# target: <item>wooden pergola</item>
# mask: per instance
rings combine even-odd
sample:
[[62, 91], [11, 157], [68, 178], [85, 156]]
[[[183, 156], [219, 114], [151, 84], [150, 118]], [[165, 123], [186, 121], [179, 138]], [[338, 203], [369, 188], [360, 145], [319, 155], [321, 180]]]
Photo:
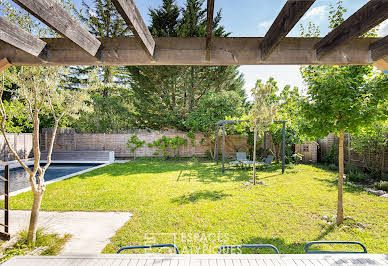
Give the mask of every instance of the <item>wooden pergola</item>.
[[242, 38], [227, 37], [217, 38], [212, 36], [212, 28], [214, 8], [214, 0], [207, 0], [207, 29], [205, 37], [193, 38], [158, 38], [151, 35], [133, 0], [111, 0], [133, 33], [133, 37], [97, 39], [54, 0], [12, 0], [17, 4], [64, 37], [40, 39], [0, 16], [0, 71], [12, 65], [41, 65], [45, 66], [66, 65], [276, 65], [314, 65], [318, 64], [331, 65], [360, 65], [373, 64], [382, 70], [388, 70], [388, 36], [381, 38], [358, 38], [363, 34], [388, 18], [388, 0], [371, 0], [353, 14], [339, 26], [322, 38], [291, 38], [286, 36], [316, 0], [288, 0], [264, 37]]

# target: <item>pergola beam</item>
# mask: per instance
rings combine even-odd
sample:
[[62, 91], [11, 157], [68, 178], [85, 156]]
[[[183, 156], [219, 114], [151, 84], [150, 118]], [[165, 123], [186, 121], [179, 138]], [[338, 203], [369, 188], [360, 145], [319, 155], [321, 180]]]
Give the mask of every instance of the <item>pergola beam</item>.
[[334, 51], [354, 38], [358, 37], [379, 24], [388, 18], [388, 0], [371, 0], [362, 7], [341, 24], [328, 34], [314, 46], [316, 53], [317, 59], [320, 59]]
[[285, 4], [266, 34], [263, 41], [260, 43], [261, 55], [261, 59], [264, 60], [271, 54], [275, 47], [279, 44], [280, 40], [286, 36], [293, 28], [296, 24], [307, 11], [316, 0], [288, 0]]
[[89, 54], [95, 56], [98, 51], [101, 44], [99, 40], [97, 39], [75, 19], [55, 0], [12, 0], [28, 12], [36, 17], [48, 26], [50, 27], [79, 46]]
[[133, 0], [111, 0], [115, 6], [117, 10], [125, 21], [127, 25], [135, 36], [141, 46], [152, 61], [154, 60], [155, 42], [151, 34]]
[[210, 61], [211, 55], [212, 43], [213, 22], [214, 12], [214, 0], [207, 0], [207, 18], [206, 37], [206, 60], [209, 61]]
[[257, 48], [262, 38], [232, 38], [226, 37], [218, 38], [212, 37], [212, 56], [210, 61], [206, 61], [205, 57], [206, 49], [204, 37], [192, 38], [155, 38], [156, 46], [156, 53], [155, 62], [151, 62], [134, 37], [101, 39], [102, 47], [100, 60], [91, 56], [70, 41], [62, 38], [42, 39], [47, 43], [49, 57], [45, 63], [39, 59], [8, 44], [0, 42], [0, 58], [6, 57], [14, 65], [305, 65], [310, 64], [315, 65], [319, 64], [326, 65], [347, 65], [351, 64], [364, 65], [371, 64], [368, 45], [380, 39], [376, 38], [361, 38], [355, 39], [321, 60], [317, 61], [313, 50], [314, 44], [318, 42], [320, 38], [284, 38], [275, 49], [266, 61], [259, 60], [261, 51]]
[[27, 53], [37, 57], [41, 54], [45, 47], [46, 43], [29, 32], [21, 28], [15, 24], [10, 22], [4, 18], [0, 16], [0, 40], [1, 40]]
[[371, 57], [373, 61], [376, 61], [384, 57], [384, 56], [388, 56], [388, 35], [383, 38], [375, 42], [370, 44], [369, 49], [371, 52]]
[[6, 69], [11, 66], [11, 65], [7, 59], [8, 58], [4, 58], [0, 59], [0, 73]]

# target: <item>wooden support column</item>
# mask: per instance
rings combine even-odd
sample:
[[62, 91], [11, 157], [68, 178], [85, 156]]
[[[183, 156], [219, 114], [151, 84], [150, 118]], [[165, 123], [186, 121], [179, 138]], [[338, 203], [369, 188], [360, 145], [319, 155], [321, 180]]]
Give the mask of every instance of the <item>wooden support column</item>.
[[288, 0], [285, 4], [275, 20], [266, 34], [262, 42], [260, 42], [261, 58], [263, 61], [271, 54], [275, 47], [279, 44], [280, 40], [286, 36], [300, 19], [307, 11], [316, 0]]
[[2, 58], [4, 59], [0, 59], [0, 73], [6, 69], [11, 66], [11, 65], [7, 59], [8, 58]]
[[69, 39], [91, 55], [95, 56], [100, 47], [101, 42], [97, 39], [75, 19], [55, 0], [12, 0], [28, 12], [56, 31], [60, 34]]
[[388, 0], [370, 0], [361, 8], [341, 24], [329, 33], [322, 39], [317, 43], [315, 44], [314, 48], [316, 51], [316, 56], [318, 60], [334, 51], [352, 39], [360, 36], [366, 32], [384, 21], [388, 18]]
[[111, 0], [115, 6], [117, 10], [125, 21], [127, 25], [135, 36], [141, 46], [153, 62], [154, 59], [155, 42], [151, 34], [133, 0]]
[[206, 61], [210, 61], [211, 56], [212, 42], [213, 23], [214, 11], [214, 0], [207, 0], [207, 19], [206, 38]]
[[372, 60], [374, 61], [374, 65], [378, 68], [383, 71], [388, 71], [388, 35], [383, 38], [377, 41], [370, 44], [369, 48]]
[[224, 166], [225, 162], [225, 123], [223, 123], [223, 128], [222, 143], [222, 172], [223, 174], [225, 170]]
[[217, 123], [217, 127], [216, 140], [215, 147], [216, 145], [216, 156], [217, 166], [218, 164], [219, 159], [218, 157], [219, 141], [219, 126]]
[[37, 57], [41, 55], [46, 46], [46, 42], [43, 41], [29, 32], [23, 29], [17, 25], [8, 21], [4, 18], [0, 17], [0, 40], [1, 40], [27, 53]]

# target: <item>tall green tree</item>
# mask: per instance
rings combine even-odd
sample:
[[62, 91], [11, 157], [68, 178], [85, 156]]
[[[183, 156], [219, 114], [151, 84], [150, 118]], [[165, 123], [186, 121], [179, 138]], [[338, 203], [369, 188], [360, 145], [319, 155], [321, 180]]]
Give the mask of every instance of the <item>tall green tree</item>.
[[[363, 127], [374, 122], [375, 120], [387, 118], [387, 110], [383, 107], [388, 95], [388, 77], [380, 73], [375, 73], [372, 66], [310, 66], [301, 68], [301, 74], [307, 86], [307, 96], [302, 106], [302, 113], [304, 121], [303, 129], [306, 134], [313, 138], [321, 138], [332, 132], [339, 135], [339, 162], [337, 213], [337, 225], [342, 224], [344, 219], [343, 210], [343, 185], [344, 163], [344, 136], [345, 132], [352, 133], [356, 133]], [[347, 10], [343, 8], [342, 1], [338, 1], [336, 6], [331, 6], [329, 19], [330, 23], [330, 28], [336, 28], [343, 20], [343, 14]]]
[[[131, 118], [132, 110], [132, 105], [130, 101], [130, 88], [123, 82], [122, 75], [122, 67], [114, 66], [83, 67], [78, 66], [69, 68], [71, 73], [67, 78], [71, 83], [71, 88], [76, 88], [93, 85], [94, 89], [91, 93], [91, 99], [89, 105], [94, 107], [94, 113], [83, 113], [77, 121], [74, 121], [72, 126], [81, 131], [92, 132], [104, 132], [108, 133], [130, 129], [132, 126]], [[73, 7], [73, 12], [78, 19], [85, 24], [89, 31], [98, 38], [111, 38], [127, 36], [131, 34], [130, 30], [110, 0], [99, 0], [87, 1], [83, 0], [81, 10], [78, 10]], [[97, 76], [97, 84], [87, 84], [91, 81], [96, 82], [91, 76]]]
[[[230, 91], [235, 91], [241, 98], [245, 97], [243, 88], [243, 78], [236, 67], [216, 66], [132, 66], [126, 67], [129, 83], [133, 93], [134, 116], [136, 120], [136, 125], [140, 127], [158, 129], [171, 127], [188, 130], [185, 124], [186, 119], [191, 112], [195, 111], [204, 95], [211, 92]], [[187, 0], [185, 6], [180, 9], [174, 0], [165, 0], [159, 8], [150, 10], [151, 22], [149, 29], [154, 36], [169, 37], [198, 37], [205, 36], [206, 30], [206, 9], [202, 8], [203, 0]], [[219, 10], [214, 19], [214, 28], [213, 35], [218, 36], [227, 36], [224, 27], [220, 25], [221, 15]]]

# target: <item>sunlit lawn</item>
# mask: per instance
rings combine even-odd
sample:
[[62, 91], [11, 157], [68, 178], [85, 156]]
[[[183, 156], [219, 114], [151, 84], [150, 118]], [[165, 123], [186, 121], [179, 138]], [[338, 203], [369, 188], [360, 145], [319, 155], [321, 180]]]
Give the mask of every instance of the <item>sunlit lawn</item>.
[[[220, 166], [216, 166], [214, 162], [195, 160], [178, 160], [140, 159], [124, 164], [114, 164], [73, 178], [48, 185], [42, 204], [42, 210], [57, 211], [130, 211], [135, 214], [117, 233], [103, 252], [114, 253], [120, 246], [156, 243], [175, 243], [183, 253], [214, 253], [221, 244], [271, 243], [278, 247], [281, 253], [304, 253], [305, 242], [316, 240], [352, 240], [364, 242], [370, 253], [388, 253], [388, 201], [353, 187], [344, 186], [345, 215], [350, 216], [366, 228], [356, 227], [352, 222], [340, 227], [329, 225], [322, 220], [322, 215], [335, 215], [337, 194], [336, 187], [336, 173], [311, 165], [301, 165], [289, 166], [286, 170], [286, 174], [282, 175], [279, 167], [275, 166], [269, 169], [258, 171], [258, 178], [269, 186], [246, 186], [242, 184], [252, 178], [251, 171], [238, 169], [227, 171], [222, 175]], [[29, 209], [31, 205], [31, 192], [12, 197], [10, 204], [12, 209]]]

